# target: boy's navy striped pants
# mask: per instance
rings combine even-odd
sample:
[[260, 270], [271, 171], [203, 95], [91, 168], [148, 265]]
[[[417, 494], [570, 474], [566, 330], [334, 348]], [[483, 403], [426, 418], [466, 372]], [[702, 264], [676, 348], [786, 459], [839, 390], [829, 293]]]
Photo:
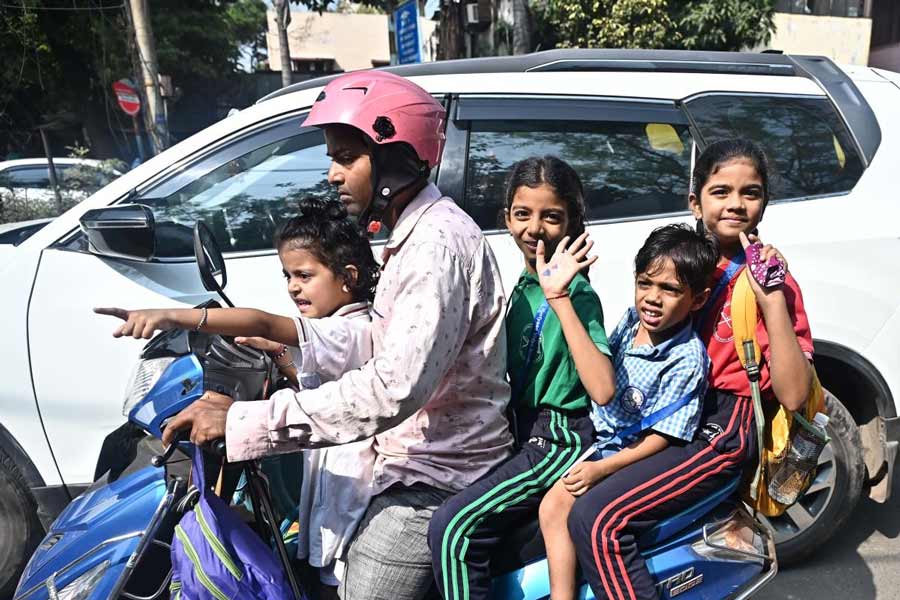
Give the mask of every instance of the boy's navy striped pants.
[[491, 551], [510, 530], [536, 517], [541, 500], [548, 489], [561, 478], [593, 442], [594, 430], [587, 410], [571, 413], [544, 408], [538, 413], [527, 442], [509, 459], [470, 487], [447, 500], [433, 515], [429, 529], [429, 541], [437, 586], [445, 599], [487, 599], [490, 591], [489, 563]]
[[701, 426], [693, 442], [671, 445], [661, 452], [626, 467], [600, 482], [575, 502], [568, 521], [569, 531], [576, 547], [579, 564], [597, 600], [651, 600], [659, 597], [655, 584], [639, 552], [636, 540], [660, 521], [678, 513], [740, 476], [745, 465], [757, 456], [755, 426], [752, 403], [749, 399], [712, 391], [706, 397]]

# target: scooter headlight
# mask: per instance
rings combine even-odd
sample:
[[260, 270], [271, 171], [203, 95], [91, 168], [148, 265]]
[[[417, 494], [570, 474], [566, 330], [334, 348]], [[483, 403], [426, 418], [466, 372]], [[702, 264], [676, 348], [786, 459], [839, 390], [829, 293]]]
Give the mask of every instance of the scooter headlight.
[[111, 561], [107, 560], [95, 566], [78, 577], [62, 589], [57, 591], [51, 580], [47, 582], [50, 600], [85, 600], [97, 586], [109, 566]]
[[133, 372], [126, 388], [126, 393], [123, 405], [123, 415], [127, 417], [132, 409], [142, 400], [153, 387], [171, 363], [175, 361], [175, 357], [160, 357], [162, 358], [145, 359], [140, 361]]

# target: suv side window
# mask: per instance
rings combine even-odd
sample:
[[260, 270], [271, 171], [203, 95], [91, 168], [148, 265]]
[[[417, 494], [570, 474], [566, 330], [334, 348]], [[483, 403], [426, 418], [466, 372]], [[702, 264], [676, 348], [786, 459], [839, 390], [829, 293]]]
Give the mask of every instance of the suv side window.
[[480, 226], [485, 230], [501, 228], [506, 181], [514, 163], [530, 156], [554, 155], [568, 162], [580, 176], [585, 189], [587, 221], [641, 217], [685, 211], [689, 181], [691, 139], [686, 119], [671, 103], [622, 102], [609, 100], [510, 98], [506, 99], [478, 99], [482, 106], [461, 99], [457, 118], [468, 130], [468, 155], [465, 184], [465, 208]]
[[686, 109], [696, 124], [705, 144], [725, 138], [748, 138], [760, 144], [766, 153], [772, 169], [773, 198], [779, 200], [845, 193], [853, 188], [864, 169], [855, 145], [835, 109], [827, 98], [759, 95], [709, 94], [689, 100], [686, 104]]
[[295, 215], [295, 202], [305, 196], [322, 196], [328, 192], [327, 172], [330, 165], [321, 131], [316, 129], [299, 129], [297, 117], [239, 140], [216, 151], [174, 178], [165, 182], [134, 200], [152, 207], [157, 227], [157, 257], [180, 257], [193, 255], [191, 229], [198, 219], [209, 225], [224, 252], [271, 250], [273, 233], [281, 222]]
[[0, 174], [0, 186], [14, 189], [18, 188], [35, 189], [50, 189], [49, 171], [47, 167], [35, 166], [37, 167], [23, 167], [11, 169]]

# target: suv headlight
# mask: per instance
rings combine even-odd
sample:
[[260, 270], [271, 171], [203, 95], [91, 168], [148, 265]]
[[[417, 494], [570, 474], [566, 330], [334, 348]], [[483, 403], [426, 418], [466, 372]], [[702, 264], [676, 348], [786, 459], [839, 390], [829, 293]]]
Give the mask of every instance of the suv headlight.
[[127, 417], [136, 404], [140, 402], [154, 386], [171, 363], [175, 361], [175, 357], [161, 357], [163, 358], [145, 359], [140, 361], [132, 373], [127, 386], [123, 406], [123, 415]]

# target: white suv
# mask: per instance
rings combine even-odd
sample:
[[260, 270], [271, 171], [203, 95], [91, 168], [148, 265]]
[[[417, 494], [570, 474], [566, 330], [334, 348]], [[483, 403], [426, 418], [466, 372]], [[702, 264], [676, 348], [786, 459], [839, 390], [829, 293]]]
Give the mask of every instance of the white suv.
[[[803, 500], [772, 524], [780, 542], [779, 559], [794, 559], [820, 545], [851, 512], [865, 484], [876, 501], [887, 499], [900, 431], [896, 404], [900, 399], [900, 207], [893, 197], [896, 164], [900, 158], [900, 75], [867, 68], [838, 68], [827, 59], [778, 55], [649, 51], [559, 50], [518, 57], [454, 61], [395, 68], [440, 98], [448, 106], [447, 144], [436, 180], [441, 189], [460, 203], [484, 229], [497, 256], [508, 290], [520, 271], [520, 256], [509, 236], [497, 226], [505, 179], [513, 162], [530, 155], [555, 154], [570, 162], [583, 177], [587, 191], [587, 219], [599, 258], [590, 276], [604, 303], [608, 324], [613, 324], [632, 299], [632, 261], [636, 251], [652, 227], [689, 219], [686, 204], [692, 148], [723, 137], [746, 136], [765, 146], [775, 170], [775, 200], [767, 210], [760, 232], [783, 250], [803, 290], [816, 342], [816, 367], [825, 386], [841, 401], [830, 399], [833, 443], [823, 456], [816, 482]], [[293, 314], [270, 239], [277, 223], [293, 213], [293, 198], [331, 192], [325, 178], [329, 163], [320, 131], [299, 125], [327, 78], [290, 86], [192, 137], [102, 189], [16, 247], [0, 245], [0, 313], [4, 314], [0, 363], [0, 506], [8, 517], [0, 526], [0, 574], [19, 566], [36, 524], [35, 507], [45, 523], [90, 480], [103, 437], [121, 423], [122, 391], [143, 342], [112, 339], [113, 322], [90, 312], [93, 306], [151, 307], [193, 305], [207, 298], [191, 258], [190, 227], [200, 218], [213, 228], [228, 260], [229, 294], [237, 304]], [[153, 235], [122, 252], [143, 259], [125, 258], [89, 247], [78, 220], [87, 209], [137, 202], [151, 208]]]

